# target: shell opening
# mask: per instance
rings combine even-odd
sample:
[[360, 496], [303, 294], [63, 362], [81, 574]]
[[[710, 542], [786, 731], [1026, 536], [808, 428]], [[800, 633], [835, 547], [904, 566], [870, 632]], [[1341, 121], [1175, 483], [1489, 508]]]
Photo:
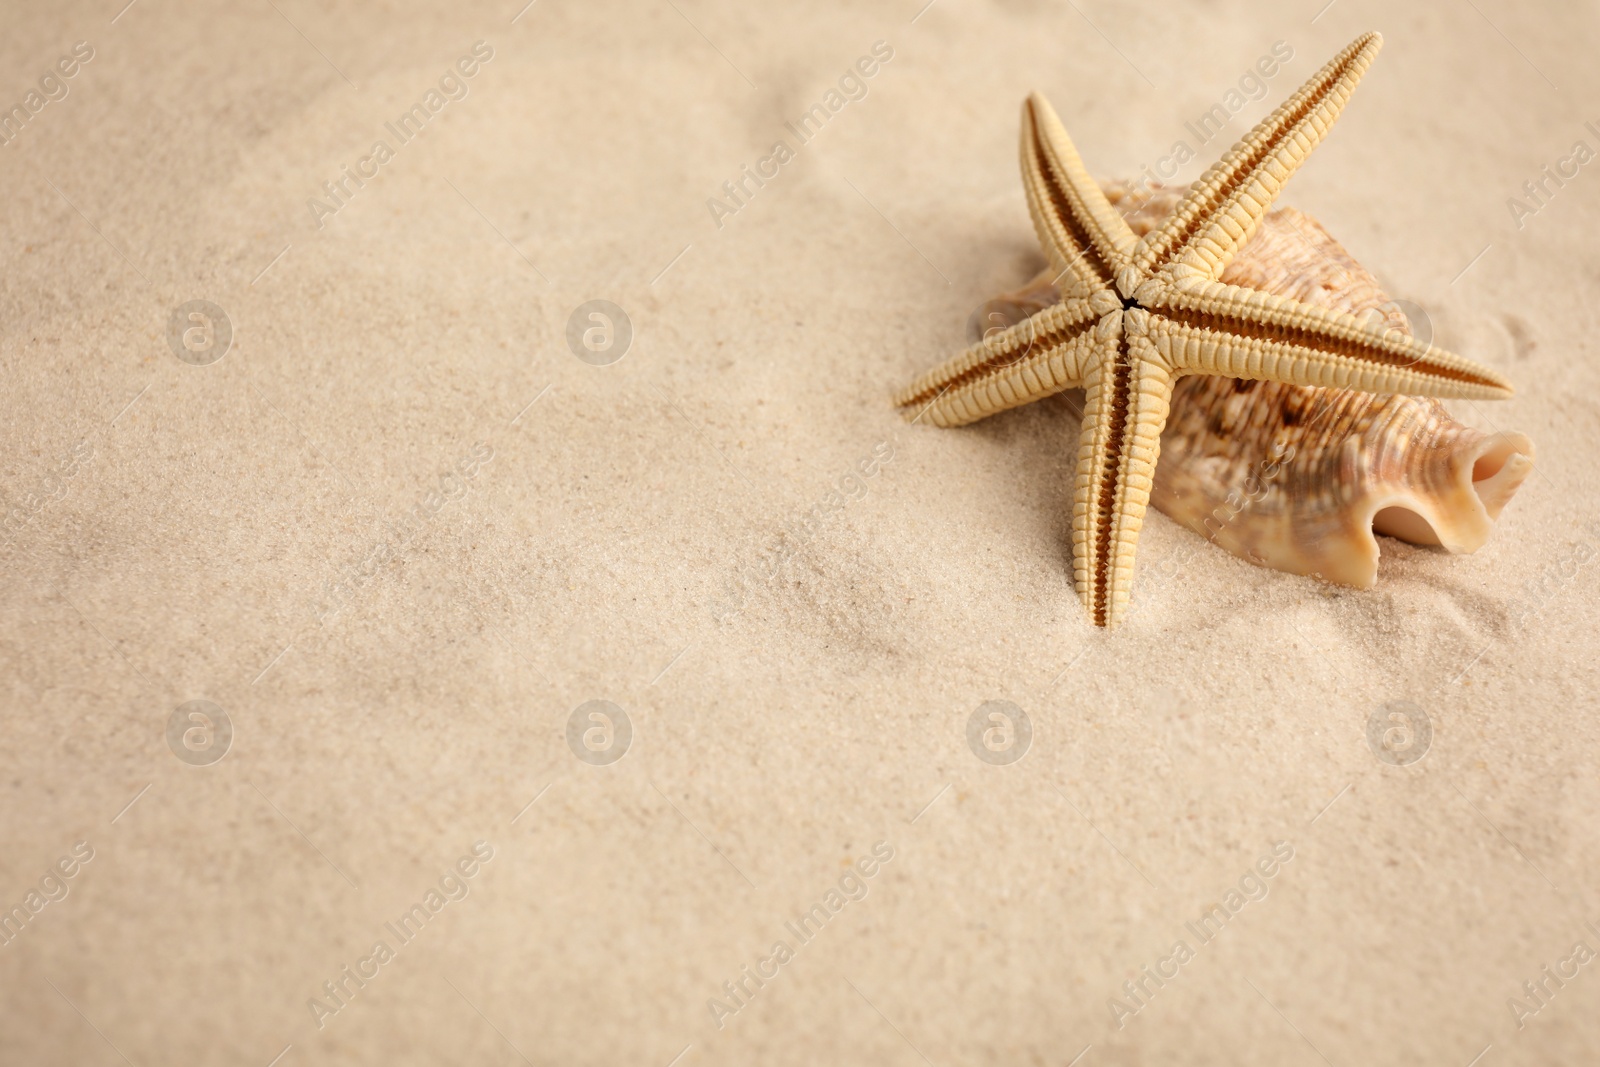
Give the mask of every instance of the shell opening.
[[1418, 545], [1439, 546], [1442, 542], [1432, 525], [1420, 512], [1404, 507], [1392, 506], [1378, 510], [1373, 517], [1372, 528], [1376, 533], [1394, 537]]
[[1495, 520], [1534, 467], [1534, 448], [1530, 439], [1518, 433], [1500, 433], [1488, 440], [1484, 451], [1474, 462], [1472, 472], [1472, 487], [1482, 502], [1490, 519]]
[[1500, 433], [1481, 439], [1460, 465], [1461, 477], [1476, 498], [1482, 514], [1468, 512], [1443, 515], [1445, 530], [1439, 530], [1438, 517], [1430, 517], [1411, 500], [1382, 507], [1375, 512], [1372, 522], [1373, 531], [1420, 545], [1445, 546], [1450, 552], [1472, 552], [1488, 538], [1490, 524], [1497, 517], [1533, 468], [1533, 444], [1525, 435], [1511, 433]]

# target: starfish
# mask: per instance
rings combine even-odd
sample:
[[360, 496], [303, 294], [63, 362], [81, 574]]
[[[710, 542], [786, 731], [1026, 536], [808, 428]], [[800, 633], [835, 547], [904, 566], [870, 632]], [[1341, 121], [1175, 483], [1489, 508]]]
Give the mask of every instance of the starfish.
[[1114, 627], [1127, 614], [1135, 557], [1174, 383], [1183, 374], [1204, 374], [1389, 394], [1497, 399], [1512, 395], [1508, 382], [1489, 369], [1374, 322], [1217, 280], [1249, 239], [1289, 178], [1323, 139], [1381, 46], [1381, 36], [1371, 32], [1352, 42], [1205, 172], [1163, 224], [1138, 239], [1089, 175], [1051, 104], [1034, 92], [1022, 107], [1021, 166], [1029, 212], [1064, 299], [1003, 330], [999, 330], [915, 381], [894, 399], [905, 415], [943, 426], [964, 424], [1071, 388], [1086, 390], [1073, 496], [1072, 539], [1075, 590], [1097, 626]]

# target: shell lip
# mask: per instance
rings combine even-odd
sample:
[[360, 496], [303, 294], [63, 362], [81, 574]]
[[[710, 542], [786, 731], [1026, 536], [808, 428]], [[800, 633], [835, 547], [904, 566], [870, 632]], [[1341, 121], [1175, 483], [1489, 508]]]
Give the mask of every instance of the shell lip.
[[1441, 547], [1453, 554], [1473, 553], [1488, 541], [1496, 518], [1534, 468], [1534, 446], [1524, 434], [1503, 432], [1484, 436], [1452, 461], [1455, 478], [1454, 506], [1408, 488], [1371, 499], [1366, 508], [1373, 533], [1391, 536], [1416, 544]]

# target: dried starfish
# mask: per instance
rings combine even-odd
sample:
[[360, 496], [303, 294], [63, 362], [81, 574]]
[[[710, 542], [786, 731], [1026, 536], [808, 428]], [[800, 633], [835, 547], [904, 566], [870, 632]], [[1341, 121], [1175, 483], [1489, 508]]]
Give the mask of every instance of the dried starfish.
[[904, 413], [943, 426], [959, 425], [1075, 387], [1086, 391], [1073, 500], [1072, 536], [1076, 590], [1096, 625], [1114, 627], [1127, 611], [1136, 551], [1176, 378], [1200, 374], [1378, 393], [1496, 399], [1512, 394], [1508, 382], [1492, 371], [1369, 320], [1217, 280], [1254, 231], [1288, 179], [1322, 140], [1382, 44], [1371, 32], [1351, 43], [1213, 165], [1158, 228], [1139, 239], [1090, 176], [1049, 102], [1036, 92], [1023, 105], [1021, 151], [1024, 186], [1034, 226], [1064, 298], [923, 375], [895, 398]]

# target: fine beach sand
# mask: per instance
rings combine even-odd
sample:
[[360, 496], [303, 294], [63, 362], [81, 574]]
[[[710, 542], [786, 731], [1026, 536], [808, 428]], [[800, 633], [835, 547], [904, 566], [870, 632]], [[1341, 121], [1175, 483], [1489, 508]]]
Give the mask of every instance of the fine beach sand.
[[[1600, 1061], [1600, 780], [1594, 775], [1600, 389], [1594, 346], [1600, 165], [1587, 166], [1523, 219], [1506, 202], [1582, 141], [1600, 151], [1600, 25], [1568, 6], [1332, 4], [981, 1], [746, 6], [725, 0], [339, 5], [95, 1], [4, 7], [0, 106], [20, 102], [79, 40], [94, 53], [0, 153], [3, 182], [0, 483], [7, 509], [0, 604], [0, 906], [29, 920], [0, 950], [0, 1062], [24, 1064], [884, 1064], [1574, 1064]], [[949, 432], [900, 422], [890, 393], [964, 344], [968, 314], [1041, 266], [1016, 173], [1017, 111], [1028, 90], [1047, 93], [1097, 177], [1134, 176], [1186, 139], [1188, 182], [1340, 47], [1372, 28], [1387, 44], [1341, 120], [1280, 201], [1314, 215], [1398, 296], [1428, 310], [1437, 341], [1512, 378], [1515, 400], [1451, 406], [1466, 423], [1529, 433], [1539, 462], [1482, 551], [1459, 558], [1385, 539], [1377, 588], [1348, 590], [1247, 565], [1153, 512], [1144, 529], [1132, 618], [1112, 635], [1093, 629], [1071, 589], [1069, 515], [1076, 418], [1056, 399]], [[482, 41], [492, 57], [335, 212], [323, 191]], [[987, 700], [1017, 704], [1033, 730], [1021, 761], [990, 766], [967, 747], [968, 717]], [[200, 699], [224, 710], [234, 735], [220, 763], [185, 764], [165, 736], [175, 708]], [[568, 316], [591, 299], [621, 306], [633, 333], [621, 360], [594, 366], [568, 348]], [[224, 309], [232, 347], [209, 366], [179, 361], [166, 338], [173, 309], [199, 299]], [[1396, 700], [1421, 708], [1434, 734], [1425, 759], [1392, 767], [1368, 748], [1368, 718]], [[594, 766], [568, 747], [568, 716], [589, 700], [613, 701], [632, 730], [620, 761]], [[1294, 55], [1207, 145], [1186, 129], [1281, 40]], [[804, 145], [787, 129], [883, 41], [865, 90]], [[791, 152], [736, 212], [706, 205], [783, 138]], [[1190, 928], [1231, 892], [1235, 912], [1208, 942]], [[820, 903], [828, 920], [804, 940], [789, 925]], [[413, 937], [390, 928], [421, 903]], [[763, 576], [787, 529], [787, 562]]]

